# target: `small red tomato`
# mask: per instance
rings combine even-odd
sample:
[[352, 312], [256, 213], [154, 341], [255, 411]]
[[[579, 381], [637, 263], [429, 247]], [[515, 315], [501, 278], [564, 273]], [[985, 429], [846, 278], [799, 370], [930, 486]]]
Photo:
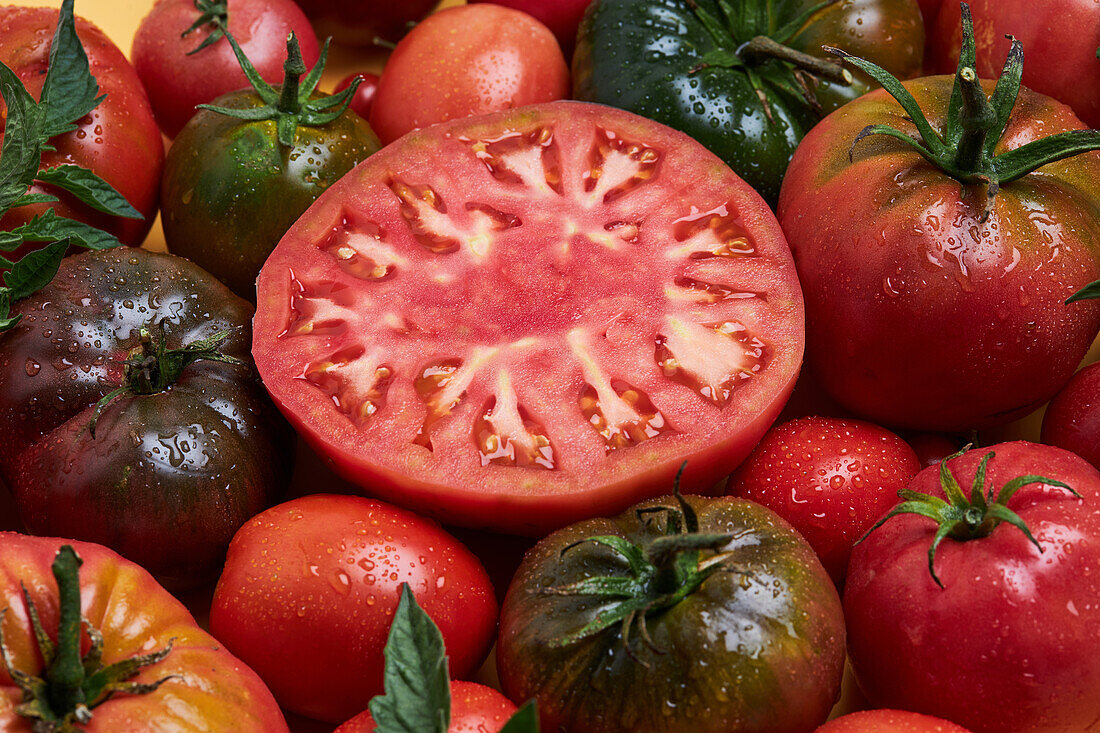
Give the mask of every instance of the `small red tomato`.
[[962, 446], [961, 442], [944, 434], [920, 432], [905, 435], [905, 440], [915, 452], [922, 468], [938, 464], [948, 457], [958, 452]]
[[[517, 710], [516, 706], [497, 690], [477, 683], [460, 681], [450, 681], [451, 701], [451, 719], [447, 733], [497, 733]], [[342, 725], [333, 733], [374, 733], [376, 729], [374, 720], [368, 709]]]
[[402, 583], [409, 583], [422, 607], [439, 627], [447, 650], [452, 678], [471, 676], [488, 652], [496, 625], [497, 605], [488, 577], [475, 556], [433, 522], [387, 504], [360, 497], [311, 494], [260, 513], [241, 528], [230, 544], [225, 569], [215, 591], [210, 618], [211, 632], [261, 676], [283, 707], [311, 718], [337, 723], [363, 711], [374, 696], [383, 692], [384, 647]]
[[873, 523], [896, 503], [898, 489], [904, 489], [921, 467], [913, 449], [898, 436], [879, 426], [852, 419], [809, 417], [790, 421], [771, 430], [731, 479], [729, 494], [756, 501], [768, 507], [792, 524], [809, 541], [836, 585], [842, 585], [853, 545]]
[[1080, 370], [1051, 402], [1044, 417], [1042, 428], [1042, 442], [1074, 452], [1100, 469], [1100, 362]]
[[356, 78], [361, 80], [352, 98], [350, 105], [352, 110], [365, 120], [369, 120], [374, 98], [377, 91], [380, 78], [377, 74], [358, 72], [345, 77], [334, 89], [334, 94], [348, 88]]
[[586, 9], [593, 0], [470, 0], [474, 3], [486, 2], [526, 12], [547, 26], [555, 35], [567, 58], [571, 57], [575, 45], [578, 27]]
[[970, 733], [967, 729], [949, 721], [913, 712], [884, 709], [852, 713], [836, 719], [818, 728], [814, 733]]
[[544, 25], [525, 13], [495, 5], [458, 6], [433, 14], [414, 28], [397, 46], [384, 68], [369, 123], [386, 145], [411, 130], [447, 120], [565, 98], [570, 94], [569, 70], [555, 37]]

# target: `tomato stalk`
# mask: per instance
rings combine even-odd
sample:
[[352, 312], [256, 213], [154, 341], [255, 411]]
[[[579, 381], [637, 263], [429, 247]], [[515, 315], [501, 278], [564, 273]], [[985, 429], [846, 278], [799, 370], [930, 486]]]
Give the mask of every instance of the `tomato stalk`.
[[[169, 675], [148, 684], [126, 682], [145, 668], [159, 663], [172, 651], [172, 641], [164, 648], [149, 654], [127, 658], [106, 666], [102, 663], [103, 637], [81, 614], [79, 571], [82, 561], [70, 544], [60, 547], [51, 567], [58, 587], [59, 621], [56, 644], [45, 632], [34, 604], [24, 586], [23, 593], [38, 648], [45, 665], [43, 677], [37, 677], [15, 668], [3, 638], [3, 619], [9, 609], [0, 610], [0, 655], [10, 677], [23, 693], [23, 701], [14, 709], [19, 715], [35, 720], [35, 733], [71, 733], [77, 724], [85, 725], [91, 722], [94, 708], [117, 693], [149, 694], [177, 675]], [[80, 656], [82, 625], [86, 627], [92, 643], [87, 654]]]

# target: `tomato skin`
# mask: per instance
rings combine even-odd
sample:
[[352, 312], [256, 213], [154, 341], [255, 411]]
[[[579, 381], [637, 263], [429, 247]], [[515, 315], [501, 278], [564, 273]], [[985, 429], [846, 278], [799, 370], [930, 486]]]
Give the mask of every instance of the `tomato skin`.
[[[451, 699], [451, 721], [447, 733], [497, 733], [516, 711], [516, 706], [499, 692], [492, 688], [477, 683], [460, 681], [450, 681]], [[338, 727], [334, 733], [375, 733], [375, 723], [368, 709]]]
[[271, 508], [246, 523], [231, 542], [224, 571], [215, 590], [210, 618], [211, 632], [261, 675], [283, 707], [314, 719], [338, 723], [364, 710], [372, 697], [383, 692], [383, 650], [402, 583], [409, 583], [418, 600], [442, 631], [453, 679], [472, 675], [489, 651], [496, 622], [497, 604], [488, 577], [475, 557], [436, 524], [395, 507], [360, 497], [312, 494]]
[[416, 26], [396, 47], [383, 70], [370, 117], [371, 125], [384, 143], [389, 143], [411, 130], [452, 119], [567, 98], [570, 92], [569, 71], [557, 42], [547, 28], [526, 13], [495, 5], [472, 5], [445, 9], [432, 15]]
[[391, 0], [303, 0], [299, 4], [311, 20], [319, 36], [332, 36], [338, 43], [356, 46], [371, 46], [376, 36], [395, 42], [408, 32], [409, 24], [421, 20], [439, 4], [439, 0], [407, 0], [398, 3]]
[[833, 720], [817, 729], [816, 733], [970, 733], [966, 729], [951, 722], [916, 713], [905, 711], [880, 709], [852, 713]]
[[[879, 90], [831, 114], [808, 135], [794, 157], [779, 201], [778, 216], [792, 248], [807, 301], [808, 360], [831, 396], [858, 415], [885, 425], [948, 432], [991, 426], [1022, 417], [1048, 400], [1070, 378], [1100, 328], [1100, 302], [1092, 301], [1082, 308], [1064, 306], [1067, 298], [1100, 275], [1100, 153], [1088, 153], [1053, 164], [1001, 188], [989, 220], [982, 224], [985, 190], [962, 186], [902, 143], [882, 136], [861, 140], [849, 162], [850, 144], [867, 124], [886, 123], [915, 135], [896, 102]], [[1066, 106], [1023, 89], [996, 152], [1013, 149], [1039, 137], [1082, 127]], [[907, 83], [935, 130], [943, 128], [953, 77], [932, 77]]]
[[[142, 242], [152, 226], [157, 210], [159, 181], [164, 159], [163, 143], [140, 79], [121, 51], [102, 31], [78, 16], [75, 28], [88, 57], [90, 68], [106, 98], [91, 112], [77, 123], [77, 129], [50, 139], [56, 150], [43, 152], [41, 168], [70, 164], [88, 168], [108, 182], [142, 214], [144, 219], [113, 217], [90, 208], [66, 192], [38, 183], [31, 186], [29, 193], [49, 193], [58, 197], [60, 202], [24, 206], [11, 210], [0, 219], [0, 230], [8, 230], [22, 225], [51, 207], [60, 216], [82, 221], [114, 234], [124, 244], [136, 246]], [[58, 14], [54, 8], [0, 7], [0, 61], [12, 68], [35, 100], [40, 97]]]
[[473, 2], [487, 2], [516, 9], [527, 13], [548, 27], [554, 34], [563, 50], [567, 60], [571, 57], [576, 40], [578, 26], [587, 7], [591, 4], [593, 0], [473, 0]]
[[[1022, 43], [1026, 54], [1022, 83], [1033, 91], [1050, 96], [1070, 106], [1087, 127], [1100, 129], [1100, 59], [1096, 56], [1100, 43], [1100, 15], [1095, 0], [1049, 0], [1038, 4], [1024, 0], [969, 0], [974, 25], [978, 75], [982, 78], [997, 78], [1010, 48], [1009, 33]], [[961, 11], [959, 2], [945, 2], [934, 25], [929, 24], [929, 35], [935, 37], [930, 65], [938, 73], [954, 73], [957, 64], [961, 35]]]
[[[223, 38], [196, 54], [188, 55], [208, 36], [210, 25], [199, 29], [184, 37], [180, 35], [201, 16], [192, 0], [158, 0], [136, 30], [131, 51], [134, 66], [146, 89], [158, 124], [168, 137], [174, 138], [196, 111], [196, 105], [210, 102], [223, 94], [250, 86], [228, 41]], [[296, 35], [306, 67], [312, 68], [319, 56], [318, 40], [303, 11], [291, 0], [228, 0], [228, 28], [262, 78], [272, 84], [282, 83], [287, 37], [291, 31]]]
[[[1040, 475], [1067, 483], [1085, 498], [1079, 499], [1057, 487], [1033, 485], [1020, 489], [1007, 504], [1025, 521], [1045, 550], [1041, 554], [1018, 529], [1002, 523], [988, 537], [962, 542], [946, 538], [936, 553], [935, 569], [945, 588], [939, 588], [929, 574], [928, 553], [937, 525], [927, 518], [903, 514], [888, 521], [853, 550], [844, 597], [850, 655], [859, 683], [873, 706], [912, 710], [948, 719], [977, 732], [1087, 731], [1100, 715], [1100, 700], [1093, 693], [1100, 683], [1100, 576], [1094, 571], [1100, 561], [1100, 473], [1077, 456], [1057, 448], [1016, 441], [971, 451], [948, 464], [964, 490], [968, 492], [980, 460], [990, 451], [996, 455], [988, 464], [988, 482], [998, 488], [1019, 475]], [[938, 466], [919, 473], [909, 488], [941, 497]]]
[[1100, 469], [1100, 364], [1093, 364], [1079, 371], [1053, 400], [1048, 407], [1042, 423], [1042, 442], [1074, 452]]
[[[199, 264], [245, 299], [255, 300], [255, 277], [266, 258], [285, 232], [324, 190], [380, 147], [368, 124], [349, 111], [328, 124], [315, 127], [299, 125], [293, 148], [286, 149], [278, 142], [275, 120], [246, 121], [203, 109], [186, 124], [169, 150], [161, 188], [162, 218], [167, 249]], [[249, 88], [226, 94], [214, 101], [215, 105], [237, 109], [259, 108], [264, 102]]]
[[365, 120], [369, 119], [380, 78], [377, 74], [358, 72], [345, 77], [335, 88], [333, 93], [337, 93], [349, 87], [356, 78], [361, 80], [352, 98], [350, 106], [353, 111]]
[[[251, 307], [191, 263], [179, 258], [140, 250], [115, 250], [82, 253], [65, 259], [53, 282], [16, 306], [23, 320], [0, 339], [0, 420], [6, 427], [0, 450], [0, 476], [11, 490], [23, 522], [31, 533], [72, 537], [107, 544], [175, 588], [211, 580], [220, 569], [229, 540], [243, 522], [275, 501], [287, 486], [293, 435], [267, 398], [250, 362], [248, 350]], [[93, 438], [88, 428], [99, 400], [124, 382], [122, 361], [139, 341], [139, 329], [146, 326], [156, 338], [162, 318], [170, 349], [229, 330], [222, 352], [246, 362], [243, 367], [211, 362], [191, 363], [177, 383], [159, 394], [119, 396], [101, 412]]]
[[731, 478], [729, 493], [767, 506], [793, 525], [812, 546], [836, 585], [842, 588], [852, 546], [872, 525], [896, 503], [898, 490], [905, 488], [921, 467], [914, 451], [900, 437], [876, 425], [856, 420], [811, 417], [791, 421], [772, 428]]
[[630, 652], [624, 647], [620, 623], [572, 645], [554, 646], [552, 642], [573, 633], [610, 605], [598, 597], [551, 593], [547, 590], [595, 576], [627, 575], [626, 562], [600, 544], [578, 542], [596, 536], [619, 536], [643, 547], [662, 534], [656, 514], [644, 525], [634, 511], [651, 506], [677, 506], [672, 497], [664, 497], [635, 506], [617, 517], [586, 520], [557, 531], [540, 541], [526, 556], [503, 602], [497, 649], [497, 668], [505, 695], [516, 702], [536, 697], [542, 730], [578, 733], [611, 732], [786, 733], [813, 731], [825, 719], [839, 694], [844, 662], [844, 623], [836, 590], [812, 550], [790, 525], [762, 505], [735, 498], [685, 497], [697, 513], [700, 533], [732, 533], [737, 572], [717, 572], [679, 603], [647, 618], [648, 632], [659, 654], [632, 632]]
[[[25, 586], [50, 637], [55, 639], [58, 621], [58, 589], [49, 568], [60, 546], [71, 544], [81, 558], [80, 579], [82, 615], [103, 634], [105, 664], [162, 649], [172, 641], [173, 649], [164, 660], [141, 670], [132, 682], [149, 684], [168, 675], [176, 676], [148, 695], [119, 694], [92, 709], [92, 722], [80, 729], [95, 733], [145, 730], [262, 733], [287, 733], [287, 725], [277, 704], [257, 675], [225, 650], [219, 642], [200, 628], [186, 608], [157, 583], [144, 569], [100, 545], [63, 539], [35, 537], [0, 531], [0, 608], [11, 609], [2, 619], [5, 645], [17, 670], [40, 675], [42, 668], [20, 583]], [[22, 696], [4, 668], [0, 665], [0, 729], [8, 733], [31, 733], [33, 725], [14, 711]]]

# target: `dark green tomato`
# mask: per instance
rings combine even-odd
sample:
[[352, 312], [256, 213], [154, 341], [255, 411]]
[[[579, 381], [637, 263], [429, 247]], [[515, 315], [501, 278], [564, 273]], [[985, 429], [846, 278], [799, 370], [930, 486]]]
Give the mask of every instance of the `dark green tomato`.
[[[732, 533], [723, 551], [731, 554], [724, 566], [679, 603], [647, 615], [646, 626], [653, 645], [646, 642], [636, 622], [625, 641], [620, 622], [577, 642], [555, 645], [613, 607], [614, 599], [554, 592], [569, 584], [599, 576], [629, 576], [626, 560], [604, 545], [581, 541], [597, 535], [616, 535], [644, 547], [662, 535], [666, 519], [657, 513], [640, 522], [636, 508], [677, 505], [671, 497], [646, 502], [613, 519], [589, 519], [551, 534], [528, 552], [510, 586], [502, 608], [496, 661], [504, 692], [515, 702], [536, 697], [543, 730], [579, 733], [631, 731], [635, 733], [808, 733], [824, 722], [839, 694], [844, 662], [845, 630], [838, 593], [809, 545], [786, 522], [760, 504], [729, 497], [708, 498], [686, 497], [698, 514], [700, 533]], [[705, 563], [716, 554], [710, 550], [701, 557]]]
[[[381, 147], [367, 123], [350, 111], [330, 123], [315, 127], [298, 125], [294, 147], [285, 147], [278, 143], [275, 120], [245, 121], [203, 109], [188, 122], [169, 149], [161, 189], [161, 211], [167, 249], [200, 264], [240, 296], [255, 301], [255, 277], [270, 252], [297, 218], [334, 182]], [[212, 104], [237, 109], [257, 108], [264, 104], [252, 89], [225, 94]]]
[[[580, 27], [573, 63], [574, 97], [623, 108], [685, 132], [712, 150], [774, 206], [786, 166], [803, 135], [825, 114], [871, 89], [869, 78], [856, 76], [850, 87], [794, 73], [789, 63], [739, 52], [743, 44], [758, 36], [771, 36], [823, 0], [619, 0], [596, 0], [589, 8]], [[835, 59], [820, 49], [822, 45], [836, 46], [879, 64], [902, 79], [918, 75], [923, 61], [924, 28], [916, 0], [836, 0], [810, 17], [785, 45], [815, 57]], [[721, 7], [743, 8], [741, 25], [728, 20]], [[708, 14], [719, 22], [721, 33], [708, 30], [699, 13]], [[714, 53], [724, 51], [735, 60], [718, 63]], [[759, 24], [752, 21], [750, 10], [761, 12]], [[803, 84], [813, 93], [809, 101], [801, 88]]]
[[[0, 425], [5, 426], [0, 448], [0, 475], [10, 488], [23, 523], [31, 533], [103, 543], [146, 568], [165, 583], [181, 588], [211, 579], [220, 570], [227, 544], [239, 526], [279, 498], [287, 483], [293, 435], [268, 398], [249, 357], [252, 307], [192, 263], [177, 257], [140, 250], [90, 252], [65, 259], [52, 283], [16, 306], [24, 318], [0, 339]], [[199, 360], [186, 367], [177, 382], [158, 394], [121, 395], [107, 405], [90, 431], [96, 403], [123, 383], [125, 358], [132, 357], [143, 327], [173, 349], [228, 330], [228, 338], [218, 351], [245, 362], [241, 365]]]

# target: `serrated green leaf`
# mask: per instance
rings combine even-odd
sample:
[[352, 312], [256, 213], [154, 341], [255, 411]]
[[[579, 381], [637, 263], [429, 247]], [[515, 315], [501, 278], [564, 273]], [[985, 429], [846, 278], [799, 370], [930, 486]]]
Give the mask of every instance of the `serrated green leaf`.
[[446, 733], [450, 720], [450, 694], [447, 662], [442, 635], [432, 620], [418, 605], [408, 584], [402, 584], [401, 597], [393, 619], [385, 649], [384, 694], [371, 700], [369, 707], [378, 733]]
[[537, 713], [536, 702], [532, 699], [523, 705], [505, 724], [498, 733], [539, 733], [539, 722]]
[[42, 203], [55, 203], [59, 201], [57, 197], [49, 194], [41, 193], [35, 194], [27, 193], [21, 197], [13, 204], [11, 208], [17, 208], [23, 206]]
[[110, 249], [121, 245], [115, 236], [83, 222], [59, 217], [52, 208], [25, 224], [12, 230], [12, 234], [20, 235], [24, 241], [35, 242], [54, 241], [65, 238], [70, 239], [72, 244], [90, 249]]
[[51, 45], [48, 69], [40, 100], [44, 109], [44, 118], [40, 136], [43, 142], [57, 135], [76, 129], [75, 123], [94, 109], [106, 95], [99, 95], [99, 85], [91, 73], [87, 56], [76, 33], [73, 11], [73, 0], [64, 0], [61, 6], [58, 23]]
[[56, 274], [69, 245], [68, 240], [60, 240], [27, 254], [14, 264], [3, 276], [5, 286], [8, 290], [8, 296], [11, 301], [16, 301], [32, 294], [50, 282]]
[[40, 163], [42, 142], [40, 138], [41, 111], [20, 80], [9, 67], [0, 62], [0, 93], [7, 107], [3, 143], [0, 153], [0, 216], [7, 212], [28, 191]]
[[9, 231], [0, 231], [0, 252], [9, 252], [14, 250], [23, 244], [23, 237], [16, 233]]
[[53, 185], [67, 191], [92, 208], [111, 215], [133, 219], [141, 219], [145, 218], [121, 194], [106, 181], [88, 169], [73, 165], [64, 165], [38, 171], [36, 180]]

